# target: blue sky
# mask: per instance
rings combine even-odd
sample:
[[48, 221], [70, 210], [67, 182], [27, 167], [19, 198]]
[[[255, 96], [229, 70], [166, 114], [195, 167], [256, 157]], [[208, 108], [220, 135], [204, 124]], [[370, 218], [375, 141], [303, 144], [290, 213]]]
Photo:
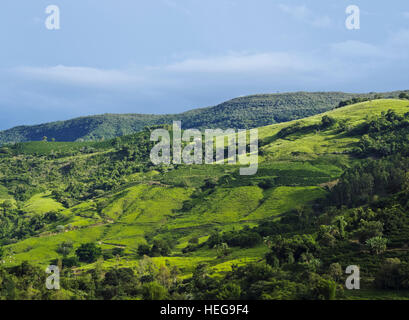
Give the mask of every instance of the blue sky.
[[[88, 0], [2, 0], [0, 14], [0, 81], [0, 130], [23, 124], [34, 124], [92, 114], [113, 113], [175, 113], [198, 107], [210, 106], [241, 95], [290, 91], [335, 91], [364, 92], [409, 89], [409, 2], [401, 0], [388, 1], [358, 0], [301, 0], [297, 1], [251, 0]], [[47, 30], [44, 23], [46, 16], [45, 9], [49, 4], [58, 5], [61, 13], [61, 30]], [[347, 30], [345, 26], [346, 8], [350, 4], [358, 5], [361, 11], [361, 30]]]

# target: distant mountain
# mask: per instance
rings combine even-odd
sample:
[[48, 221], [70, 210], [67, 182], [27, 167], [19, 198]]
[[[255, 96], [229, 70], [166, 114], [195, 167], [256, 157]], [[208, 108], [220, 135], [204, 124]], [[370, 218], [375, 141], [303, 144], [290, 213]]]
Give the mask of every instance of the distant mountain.
[[[268, 94], [255, 95], [237, 98], [212, 107], [197, 109], [178, 114], [157, 115], [149, 114], [106, 114], [76, 118], [71, 120], [54, 122], [31, 126], [19, 126], [0, 132], [0, 144], [42, 140], [44, 136], [57, 141], [100, 140], [134, 133], [139, 131], [146, 126], [170, 123], [174, 120], [181, 120], [183, 128], [241, 128], [245, 129], [298, 119], [324, 112], [334, 108], [342, 101], [360, 97], [374, 97], [376, 93], [362, 94], [354, 94], [338, 92], [317, 92], [313, 93], [301, 92], [294, 93]], [[377, 94], [386, 98], [396, 98], [402, 92], [395, 92]]]

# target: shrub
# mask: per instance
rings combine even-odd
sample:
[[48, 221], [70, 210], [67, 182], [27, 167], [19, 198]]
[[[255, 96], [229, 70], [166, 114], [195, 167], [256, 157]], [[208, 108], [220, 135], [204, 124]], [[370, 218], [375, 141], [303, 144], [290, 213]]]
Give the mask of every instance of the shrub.
[[100, 247], [96, 246], [96, 244], [94, 243], [85, 243], [87, 244], [83, 244], [76, 250], [76, 254], [80, 262], [85, 262], [90, 263], [95, 262], [98, 258], [98, 257], [102, 256], [102, 251]]

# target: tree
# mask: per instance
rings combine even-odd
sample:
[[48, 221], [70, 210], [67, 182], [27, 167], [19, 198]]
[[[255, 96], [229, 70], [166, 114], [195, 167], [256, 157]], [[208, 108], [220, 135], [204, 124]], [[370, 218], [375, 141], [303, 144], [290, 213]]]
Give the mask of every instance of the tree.
[[345, 237], [345, 228], [347, 225], [347, 223], [344, 217], [345, 216], [339, 216], [335, 218], [335, 220], [336, 224], [339, 230], [339, 233], [342, 239], [346, 238]]
[[379, 236], [378, 237], [374, 237], [370, 239], [367, 240], [366, 243], [367, 248], [373, 253], [377, 254], [378, 255], [386, 250], [387, 246], [387, 239], [386, 239]]
[[267, 237], [263, 237], [263, 242], [270, 250], [273, 244], [273, 238], [270, 236], [265, 236]]
[[168, 242], [165, 241], [160, 239], [153, 241], [153, 245], [151, 249], [150, 254], [152, 256], [166, 256], [170, 254], [171, 250], [169, 245]]
[[62, 257], [67, 257], [73, 249], [73, 243], [70, 241], [65, 241], [59, 244], [57, 249], [56, 252], [62, 255], [64, 256]]
[[124, 252], [124, 249], [120, 247], [116, 247], [112, 249], [112, 254], [115, 256], [123, 256]]
[[76, 250], [76, 254], [80, 262], [85, 262], [90, 263], [95, 262], [98, 258], [98, 257], [102, 256], [102, 249], [99, 247], [94, 243], [85, 243], [87, 244], [83, 244]]
[[170, 272], [168, 268], [166, 266], [162, 265], [161, 266], [159, 269], [157, 277], [159, 284], [166, 288], [169, 288], [171, 284], [172, 281]]
[[405, 92], [403, 92], [399, 94], [399, 98], [402, 99], [409, 99], [409, 95]]
[[336, 243], [336, 236], [338, 233], [334, 226], [330, 225], [321, 225], [318, 234], [317, 239], [321, 246], [333, 247]]
[[145, 255], [149, 256], [150, 254], [150, 250], [151, 250], [150, 246], [146, 244], [143, 244], [138, 246], [138, 250], [137, 251], [139, 256], [143, 256]]
[[3, 213], [4, 213], [8, 212], [12, 207], [13, 209], [13, 202], [12, 204], [11, 200], [6, 200], [1, 204], [2, 210], [3, 208]]
[[151, 283], [144, 284], [142, 288], [142, 293], [144, 301], [145, 300], [165, 300], [168, 296], [168, 291], [163, 286], [156, 282], [149, 282]]
[[336, 123], [336, 120], [333, 118], [329, 116], [326, 115], [322, 117], [321, 124], [321, 128], [326, 129], [324, 128], [328, 128], [330, 127]]
[[219, 300], [239, 300], [241, 296], [241, 288], [238, 284], [234, 283], [229, 283], [225, 284], [218, 290], [216, 298]]
[[383, 228], [383, 223], [379, 221], [369, 221], [361, 220], [360, 223], [360, 227], [357, 231], [356, 233], [358, 236], [360, 243], [364, 243], [369, 239], [382, 236]]
[[333, 279], [337, 282], [341, 280], [341, 278], [343, 275], [343, 271], [341, 265], [338, 263], [332, 263], [329, 268], [328, 274], [330, 275], [332, 279]]
[[387, 258], [382, 266], [378, 271], [376, 275], [374, 283], [377, 288], [382, 289], [408, 289], [409, 268], [407, 263], [403, 263], [397, 258]]
[[227, 243], [222, 243], [214, 246], [214, 247], [216, 250], [218, 257], [223, 257], [227, 256], [230, 252], [230, 251], [229, 247]]

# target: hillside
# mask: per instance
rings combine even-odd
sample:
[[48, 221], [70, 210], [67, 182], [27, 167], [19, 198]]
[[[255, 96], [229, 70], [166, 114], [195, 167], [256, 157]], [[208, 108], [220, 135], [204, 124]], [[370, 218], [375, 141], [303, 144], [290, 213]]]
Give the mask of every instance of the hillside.
[[[55, 122], [32, 126], [20, 126], [0, 132], [0, 144], [31, 141], [41, 141], [45, 135], [49, 140], [64, 141], [93, 140], [109, 139], [118, 136], [122, 136], [141, 131], [146, 126], [170, 123], [174, 120], [181, 120], [184, 128], [251, 128], [303, 118], [333, 109], [342, 101], [358, 97], [373, 97], [375, 94], [354, 94], [335, 92], [320, 92], [314, 93], [298, 92], [292, 93], [257, 95], [238, 98], [225, 102], [217, 106], [193, 110], [179, 114], [158, 115], [136, 114], [110, 114], [82, 117], [70, 120]], [[400, 92], [376, 94], [381, 97], [396, 98]]]
[[[34, 293], [51, 299], [62, 298], [86, 299], [147, 298], [154, 292], [156, 298], [240, 299], [313, 299], [383, 297], [404, 298], [409, 296], [403, 286], [397, 296], [378, 273], [386, 263], [400, 270], [397, 274], [404, 276], [409, 256], [407, 241], [409, 232], [408, 205], [407, 169], [408, 165], [409, 100], [379, 99], [351, 105], [301, 119], [259, 128], [260, 150], [258, 174], [251, 176], [240, 176], [236, 165], [153, 166], [149, 161], [149, 130], [103, 142], [31, 142], [0, 148], [0, 244], [5, 267], [12, 276], [19, 272], [16, 266], [29, 261], [33, 269], [57, 262], [64, 267], [64, 291], [52, 296], [39, 286]], [[341, 291], [345, 267], [353, 264], [361, 265], [364, 293], [355, 294]], [[103, 251], [92, 259], [78, 260], [76, 250], [91, 243]], [[387, 249], [375, 244], [388, 238]]]

